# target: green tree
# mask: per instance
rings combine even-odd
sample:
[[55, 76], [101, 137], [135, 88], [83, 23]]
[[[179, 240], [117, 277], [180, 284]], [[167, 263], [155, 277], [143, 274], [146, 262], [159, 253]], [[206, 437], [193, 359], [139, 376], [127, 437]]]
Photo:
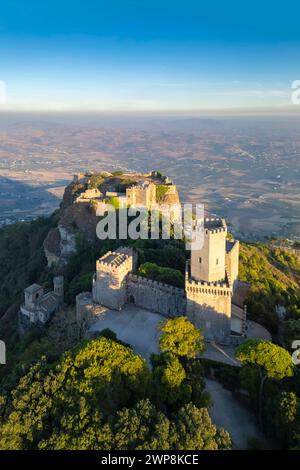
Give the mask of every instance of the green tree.
[[121, 208], [120, 206], [120, 202], [118, 197], [110, 197], [107, 202], [109, 204], [115, 208], [117, 210]]
[[109, 428], [101, 426], [123, 406], [130, 406], [148, 394], [150, 372], [145, 362], [130, 349], [108, 339], [101, 337], [97, 339], [81, 345], [72, 353], [67, 353], [61, 362], [55, 367], [50, 367], [44, 360], [32, 367], [26, 375], [22, 377], [17, 387], [12, 393], [0, 431], [0, 449], [65, 448], [93, 448], [102, 442], [103, 448], [107, 448], [105, 442], [110, 441]]
[[[33, 366], [29, 370], [20, 380], [18, 386], [6, 397], [0, 397], [0, 449], [90, 449], [94, 450], [123, 449], [148, 449], [152, 450], [167, 449], [221, 449], [230, 447], [230, 437], [225, 431], [217, 429], [213, 424], [205, 408], [198, 407], [193, 403], [187, 403], [170, 412], [165, 402], [160, 402], [157, 406], [150, 402], [151, 390], [151, 373], [145, 362], [129, 348], [104, 337], [82, 343], [75, 350], [64, 355], [61, 361], [54, 365], [47, 362], [45, 357]], [[193, 381], [198, 381], [200, 371], [192, 359], [185, 361], [185, 369], [180, 362], [180, 358], [169, 353], [169, 358], [159, 376], [173, 394], [176, 388], [183, 386], [188, 390], [186, 397], [182, 394], [182, 401], [190, 398], [194, 401], [193, 390], [197, 395], [201, 389], [194, 388]]]
[[165, 352], [157, 355], [152, 354], [151, 358], [153, 382], [153, 398], [158, 407], [163, 407], [167, 405], [168, 411], [178, 411], [180, 407], [190, 402], [199, 407], [208, 407], [211, 403], [209, 395], [205, 390], [205, 384], [202, 364], [198, 359], [177, 357], [173, 353]]
[[101, 185], [105, 180], [105, 177], [100, 173], [96, 173], [92, 175], [91, 175], [89, 179], [88, 188], [91, 189], [99, 189]]
[[201, 330], [197, 328], [184, 316], [181, 316], [176, 318], [165, 321], [160, 327], [161, 334], [159, 340], [159, 346], [162, 351], [170, 352], [177, 356], [189, 358], [196, 357], [198, 353], [204, 352], [204, 338]]
[[152, 357], [153, 371], [153, 392], [157, 405], [167, 404], [175, 409], [190, 401], [191, 397], [191, 391], [189, 385], [186, 380], [186, 373], [184, 367], [175, 355], [168, 353], [163, 353]]
[[158, 282], [169, 284], [181, 288], [184, 286], [184, 279], [183, 275], [179, 270], [171, 268], [159, 266], [155, 263], [146, 262], [139, 267], [139, 274], [143, 276], [157, 281]]
[[223, 429], [218, 429], [212, 422], [207, 409], [205, 408], [198, 408], [192, 404], [188, 404], [181, 409], [175, 419], [172, 427], [171, 448], [178, 450], [223, 450], [231, 448], [231, 439], [229, 434]]
[[163, 413], [157, 410], [149, 400], [140, 401], [133, 409], [125, 409], [118, 413], [119, 417], [113, 427], [113, 448], [119, 450], [139, 450], [143, 449], [148, 450], [208, 450], [231, 449], [231, 443], [230, 435], [222, 429], [218, 429], [212, 422], [206, 408], [197, 408], [192, 404], [188, 404], [181, 408], [178, 414], [174, 414], [171, 418], [167, 418]]
[[168, 450], [170, 447], [169, 441], [170, 427], [170, 421], [164, 414], [156, 409], [149, 399], [140, 401], [135, 407], [128, 409], [124, 409], [118, 412], [118, 417], [113, 426], [113, 431], [112, 448], [118, 450]]
[[262, 412], [264, 393], [264, 385], [267, 378], [279, 380], [293, 375], [293, 366], [291, 356], [285, 349], [268, 341], [257, 339], [249, 340], [237, 347], [235, 353], [236, 358], [244, 365], [252, 365], [256, 366], [259, 373], [260, 380], [259, 395], [258, 399], [259, 407], [259, 419], [261, 425], [262, 423]]
[[167, 192], [168, 192], [169, 188], [167, 185], [156, 185], [156, 202], [159, 203], [162, 201]]
[[65, 294], [65, 300], [67, 304], [70, 304], [75, 303], [76, 297], [76, 295], [82, 292], [91, 291], [93, 273], [83, 273], [85, 274], [80, 274], [73, 277], [73, 278], [69, 284]]
[[271, 398], [267, 404], [265, 412], [266, 416], [266, 420], [269, 428], [269, 433], [277, 438], [283, 448], [289, 447], [294, 444], [295, 437], [300, 431], [299, 401], [296, 394], [293, 392], [283, 391], [273, 398]]

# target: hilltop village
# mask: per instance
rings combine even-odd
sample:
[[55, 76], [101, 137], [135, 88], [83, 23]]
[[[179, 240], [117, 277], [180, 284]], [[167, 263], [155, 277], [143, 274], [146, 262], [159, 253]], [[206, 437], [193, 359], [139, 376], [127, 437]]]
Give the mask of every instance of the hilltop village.
[[[244, 300], [249, 286], [238, 280], [239, 242], [229, 237], [225, 220], [220, 218], [206, 218], [200, 228], [195, 220], [193, 230], [202, 230], [204, 242], [202, 248], [191, 251], [191, 256], [186, 265], [184, 287], [181, 288], [143, 276], [137, 272], [138, 254], [134, 247], [122, 246], [101, 256], [96, 262], [95, 271], [89, 291], [79, 293], [76, 297], [76, 315], [78, 326], [86, 332], [98, 325], [100, 329], [106, 325], [103, 319], [110, 318], [109, 327], [118, 327], [128, 314], [131, 320], [138, 310], [142, 312], [139, 321], [152, 315], [169, 318], [185, 315], [197, 326], [201, 328], [207, 341], [225, 345], [237, 345], [247, 337], [246, 307]], [[87, 237], [94, 235], [97, 220], [96, 211], [107, 203], [112, 204], [119, 210], [131, 207], [144, 207], [148, 210], [159, 209], [165, 204], [181, 205], [176, 185], [167, 177], [155, 171], [145, 174], [101, 173], [75, 174], [73, 181], [66, 189], [62, 205], [63, 214], [57, 228], [51, 230], [45, 240], [44, 247], [49, 267], [64, 265], [70, 255], [76, 251], [76, 235], [81, 229]], [[25, 301], [20, 310], [20, 330], [24, 332], [34, 326], [43, 327], [48, 321], [52, 314], [63, 307], [63, 276], [59, 275], [54, 278], [54, 290], [44, 292], [41, 286], [34, 284], [25, 289]], [[123, 320], [120, 316], [124, 312]]]

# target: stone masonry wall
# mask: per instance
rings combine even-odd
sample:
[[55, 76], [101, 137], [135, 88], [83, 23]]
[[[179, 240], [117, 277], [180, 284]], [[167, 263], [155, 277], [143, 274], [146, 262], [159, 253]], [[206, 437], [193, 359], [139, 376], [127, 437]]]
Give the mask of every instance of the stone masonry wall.
[[186, 280], [187, 309], [187, 315], [190, 321], [197, 327], [201, 328], [206, 339], [211, 341], [215, 341], [219, 343], [226, 344], [230, 344], [231, 318], [231, 305], [232, 293], [231, 289], [227, 287], [215, 286], [199, 282]]
[[76, 316], [77, 324], [82, 335], [93, 323], [94, 323], [96, 319], [102, 315], [105, 310], [102, 306], [94, 303], [91, 292], [84, 292], [76, 295]]
[[138, 306], [161, 314], [166, 317], [173, 317], [185, 315], [186, 311], [186, 299], [184, 290], [151, 280], [137, 275], [129, 274], [126, 279], [127, 293], [127, 300], [129, 303], [133, 303]]
[[239, 241], [235, 241], [232, 248], [229, 252], [226, 253], [226, 267], [228, 275], [230, 279], [233, 284], [237, 281], [238, 277], [239, 263]]

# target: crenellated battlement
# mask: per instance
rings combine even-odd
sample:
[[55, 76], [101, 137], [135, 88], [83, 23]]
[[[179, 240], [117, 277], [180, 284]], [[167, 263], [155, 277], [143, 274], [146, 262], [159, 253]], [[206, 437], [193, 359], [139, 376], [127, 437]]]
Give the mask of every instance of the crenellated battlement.
[[232, 289], [225, 284], [217, 283], [208, 283], [197, 281], [193, 281], [189, 280], [186, 282], [186, 286], [185, 288], [187, 293], [202, 294], [213, 295], [232, 296]]
[[200, 224], [196, 220], [194, 224], [194, 229], [200, 231], [198, 230], [204, 231], [204, 233], [208, 235], [212, 234], [221, 233], [227, 233], [227, 226], [225, 220], [226, 219], [218, 218], [205, 218], [203, 222], [202, 219]]
[[145, 277], [130, 273], [129, 275], [128, 273], [128, 280], [139, 283], [141, 285], [158, 289], [165, 290], [163, 291], [170, 294], [174, 294], [184, 295], [184, 290], [174, 286], [172, 286], [169, 284], [159, 282]]
[[126, 247], [121, 247], [114, 251], [110, 251], [97, 260], [96, 265], [96, 273], [93, 278], [92, 286], [93, 290], [93, 300], [96, 302], [108, 307], [120, 310], [126, 301], [126, 276], [134, 269], [134, 253], [132, 248]]
[[124, 269], [128, 269], [129, 266], [132, 270], [132, 259], [133, 255], [132, 250], [123, 248], [121, 248], [115, 251], [109, 251], [101, 257], [96, 261], [96, 271], [102, 270], [108, 272], [114, 272], [116, 273]]
[[171, 318], [186, 314], [186, 297], [185, 292], [183, 289], [143, 277], [139, 275], [132, 274], [128, 274], [126, 281], [127, 302], [132, 303], [140, 307], [159, 313], [167, 318]]
[[202, 228], [207, 235], [221, 233], [227, 233], [227, 226], [224, 218], [205, 218], [204, 221], [204, 227], [202, 227]]

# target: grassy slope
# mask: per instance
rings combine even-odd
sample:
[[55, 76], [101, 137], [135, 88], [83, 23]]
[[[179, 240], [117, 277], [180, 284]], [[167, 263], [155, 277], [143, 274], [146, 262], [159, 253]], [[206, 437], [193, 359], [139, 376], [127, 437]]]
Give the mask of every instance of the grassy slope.
[[277, 321], [275, 311], [275, 304], [281, 304], [287, 306], [292, 305], [300, 295], [299, 289], [300, 269], [300, 260], [294, 256], [281, 250], [276, 250], [264, 244], [241, 244], [240, 257], [239, 277], [240, 279], [251, 283], [251, 289], [247, 300], [249, 317], [263, 324], [270, 329], [275, 334], [277, 330]]

